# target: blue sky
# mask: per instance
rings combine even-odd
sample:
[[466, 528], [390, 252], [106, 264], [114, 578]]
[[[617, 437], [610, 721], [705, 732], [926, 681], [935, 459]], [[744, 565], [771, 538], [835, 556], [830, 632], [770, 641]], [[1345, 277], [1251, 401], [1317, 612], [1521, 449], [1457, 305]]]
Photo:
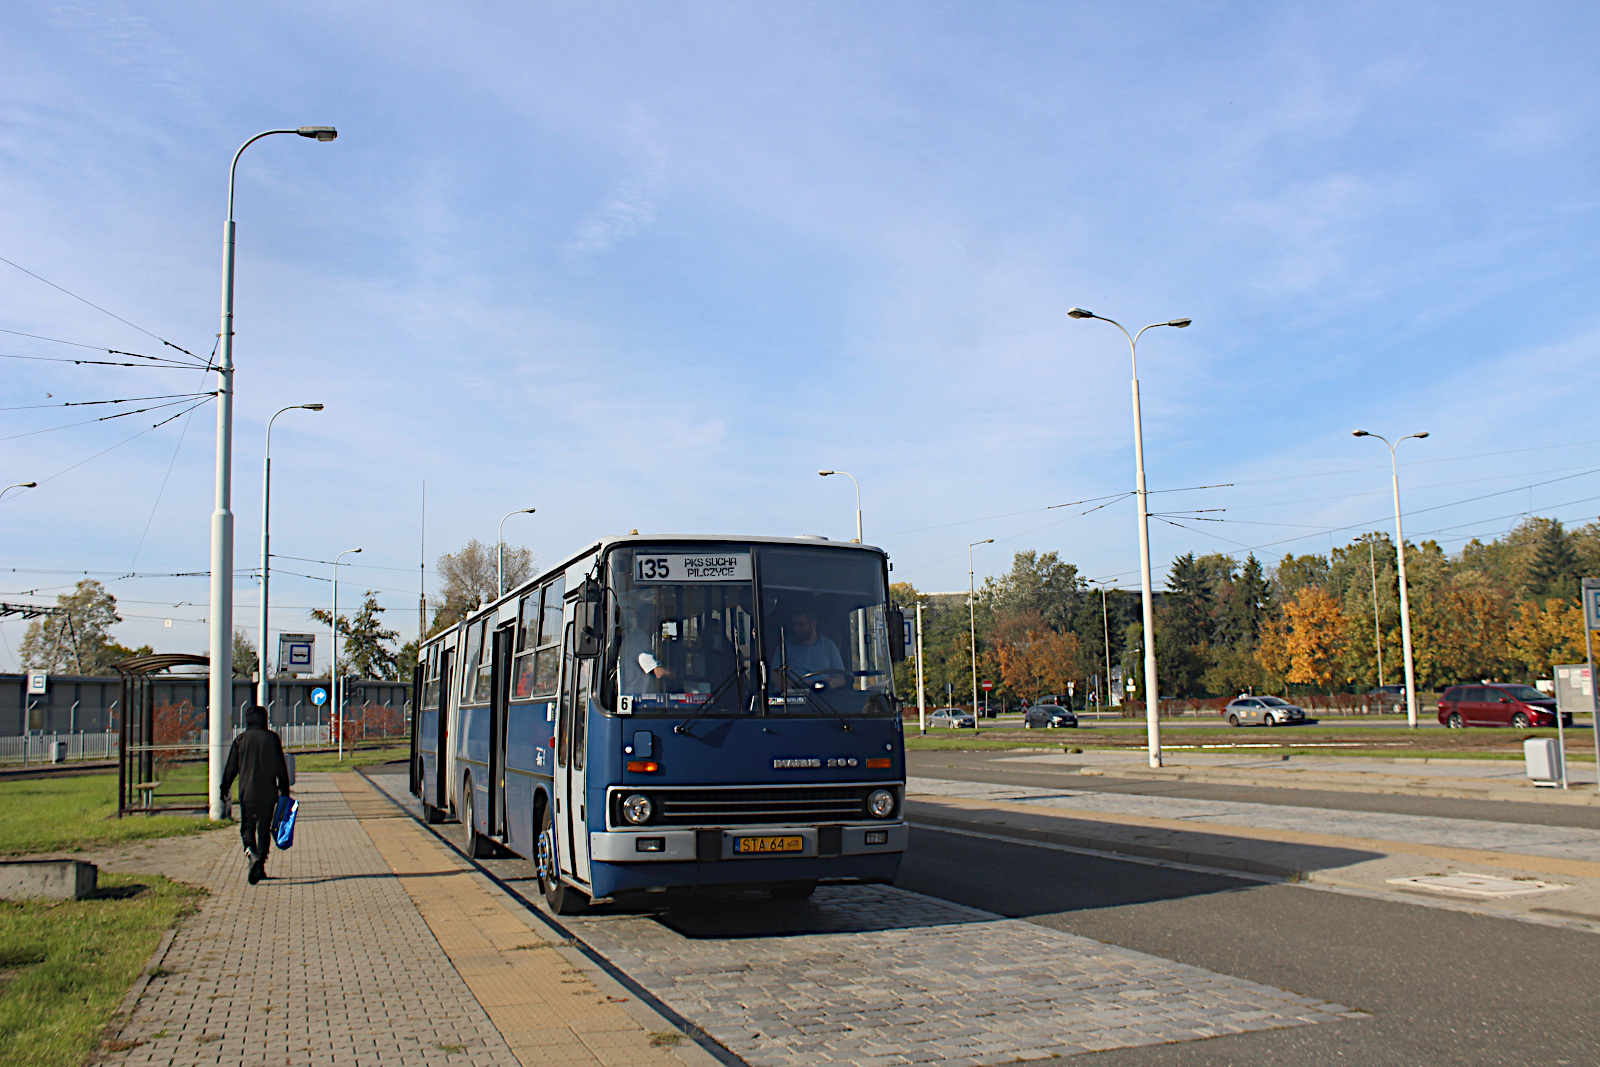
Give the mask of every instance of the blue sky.
[[[1600, 515], [1591, 406], [1599, 382], [1600, 69], [1592, 60], [1600, 18], [1590, 5], [1392, 4], [156, 4], [19, 2], [0, 11], [0, 255], [126, 319], [136, 330], [0, 262], [0, 328], [146, 354], [163, 338], [203, 355], [214, 342], [227, 160], [242, 140], [268, 127], [336, 124], [332, 145], [279, 136], [252, 146], [239, 170], [236, 494], [238, 566], [256, 564], [263, 423], [282, 405], [320, 401], [327, 411], [284, 415], [274, 435], [274, 550], [316, 560], [361, 545], [349, 585], [377, 587], [403, 635], [414, 633], [421, 483], [428, 485], [427, 557], [493, 533], [502, 513], [531, 505], [506, 531], [549, 563], [607, 531], [852, 534], [853, 488], [817, 468], [847, 469], [862, 481], [867, 538], [891, 551], [897, 577], [937, 591], [964, 586], [966, 543], [985, 537], [978, 576], [1004, 569], [1017, 548], [1055, 549], [1093, 576], [1138, 581], [1133, 505], [1041, 509], [1132, 489], [1127, 346], [1110, 326], [1066, 317], [1076, 304], [1136, 326], [1185, 314], [1194, 327], [1146, 333], [1139, 357], [1150, 487], [1233, 486], [1161, 496], [1158, 506], [1227, 520], [1153, 524], [1157, 571], [1182, 551], [1318, 551], [1389, 522], [1387, 455], [1349, 431], [1432, 434], [1402, 447], [1409, 534], [1460, 543], [1501, 533], [1530, 511], [1580, 523]], [[79, 571], [154, 574], [205, 569], [215, 418], [209, 405], [58, 475], [181, 407], [19, 438], [99, 413], [30, 405], [198, 391], [203, 374], [1, 359], [0, 482], [43, 481], [0, 502], [0, 593], [49, 602]], [[172, 651], [205, 646], [203, 578], [108, 579], [128, 618], [118, 636]], [[296, 630], [327, 596], [326, 567], [284, 561], [274, 580], [274, 626]], [[10, 333], [0, 353], [60, 357], [85, 351]], [[255, 584], [240, 578], [237, 622], [255, 628]], [[0, 669], [11, 669], [21, 624], [0, 630]]]

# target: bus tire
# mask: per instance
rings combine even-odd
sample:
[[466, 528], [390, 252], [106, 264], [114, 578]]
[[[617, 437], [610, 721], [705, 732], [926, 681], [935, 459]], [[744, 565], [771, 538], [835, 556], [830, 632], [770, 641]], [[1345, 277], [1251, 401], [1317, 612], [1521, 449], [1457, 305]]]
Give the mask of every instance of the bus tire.
[[580, 891], [562, 882], [559, 873], [559, 859], [557, 854], [551, 806], [546, 805], [542, 813], [536, 851], [536, 866], [539, 884], [549, 908], [555, 915], [580, 915], [589, 910], [589, 899]]
[[470, 858], [477, 859], [489, 858], [494, 852], [493, 842], [476, 831], [474, 795], [471, 776], [465, 778], [460, 808], [463, 822], [467, 829], [467, 852]]

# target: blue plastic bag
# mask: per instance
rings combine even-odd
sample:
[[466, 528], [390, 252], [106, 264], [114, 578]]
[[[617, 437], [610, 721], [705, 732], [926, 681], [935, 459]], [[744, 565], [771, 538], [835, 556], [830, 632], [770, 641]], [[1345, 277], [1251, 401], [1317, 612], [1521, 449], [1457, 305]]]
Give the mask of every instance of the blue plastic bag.
[[298, 808], [298, 801], [289, 796], [280, 796], [273, 816], [272, 829], [273, 839], [278, 848], [286, 850], [293, 846], [294, 830]]

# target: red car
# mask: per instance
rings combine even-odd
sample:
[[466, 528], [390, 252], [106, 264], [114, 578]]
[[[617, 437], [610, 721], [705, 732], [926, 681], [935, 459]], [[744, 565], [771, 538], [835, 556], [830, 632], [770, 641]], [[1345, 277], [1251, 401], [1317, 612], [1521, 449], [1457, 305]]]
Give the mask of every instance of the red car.
[[[1526, 684], [1496, 684], [1450, 686], [1440, 698], [1438, 715], [1440, 723], [1451, 728], [1470, 726], [1552, 727], [1556, 726], [1557, 704], [1555, 699]], [[1562, 726], [1571, 726], [1573, 716], [1569, 712], [1561, 714]]]

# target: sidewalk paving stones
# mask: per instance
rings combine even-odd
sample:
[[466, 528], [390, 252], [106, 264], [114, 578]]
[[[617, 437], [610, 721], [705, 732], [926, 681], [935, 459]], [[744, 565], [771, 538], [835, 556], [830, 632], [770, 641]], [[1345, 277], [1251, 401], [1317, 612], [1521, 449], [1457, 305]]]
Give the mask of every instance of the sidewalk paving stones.
[[271, 880], [249, 887], [238, 837], [230, 831], [108, 850], [93, 857], [113, 870], [151, 870], [212, 889], [200, 912], [182, 922], [162, 962], [102, 1062], [117, 1064], [461, 1065], [599, 1064], [614, 1067], [682, 1062], [671, 1048], [653, 1046], [644, 1019], [657, 1018], [596, 985], [590, 968], [579, 966], [467, 864], [383, 800], [355, 775], [304, 774], [296, 792], [302, 803], [295, 847], [270, 860]]

